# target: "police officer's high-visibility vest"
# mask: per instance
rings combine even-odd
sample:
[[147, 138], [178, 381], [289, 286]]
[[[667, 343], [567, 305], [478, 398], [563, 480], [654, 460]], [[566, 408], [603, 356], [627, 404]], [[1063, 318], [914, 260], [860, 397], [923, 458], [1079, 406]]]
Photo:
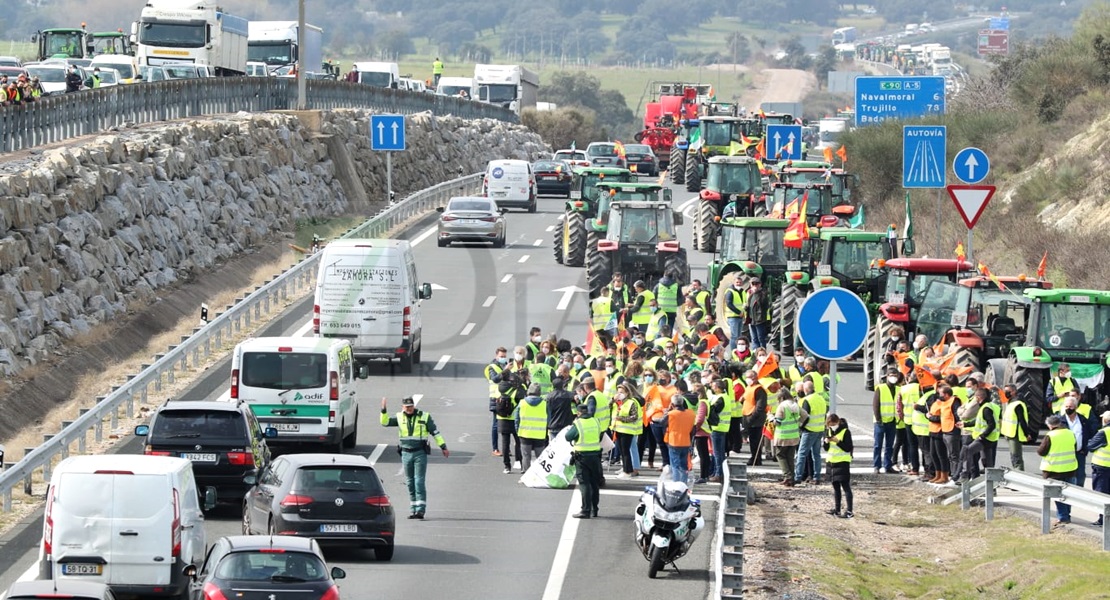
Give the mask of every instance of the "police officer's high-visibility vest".
[[[929, 422], [926, 413], [913, 408], [911, 418], [911, 430], [914, 435], [919, 436], [928, 436], [930, 431], [929, 428]], [[913, 406], [919, 406], [926, 407], [929, 399], [935, 393], [931, 390], [916, 399]]]
[[800, 438], [799, 424], [800, 418], [800, 412], [784, 407], [782, 421], [777, 424], [774, 431], [774, 442], [795, 440]]
[[[615, 432], [630, 435], [639, 435], [643, 433], [643, 420], [639, 416], [639, 404], [634, 398], [626, 398], [620, 405], [615, 413], [617, 418], [613, 420], [612, 427]], [[619, 419], [630, 417], [638, 417], [632, 422], [626, 422]]]
[[829, 446], [825, 460], [828, 463], [838, 463], [851, 462], [851, 454], [839, 447], [839, 442], [842, 442], [847, 431], [847, 427], [835, 435], [831, 436], [833, 439]]
[[660, 335], [664, 322], [667, 317], [661, 308], [656, 312], [651, 314], [645, 333], [645, 341], [654, 342]]
[[677, 281], [668, 286], [663, 285], [661, 282], [657, 287], [658, 294], [656, 298], [659, 307], [662, 312], [673, 313], [677, 311], [678, 305], [678, 295], [679, 287]]
[[1061, 381], [1059, 377], [1055, 377], [1051, 380], [1055, 396], [1055, 399], [1051, 406], [1053, 413], [1058, 413], [1063, 410], [1064, 398], [1065, 395], [1075, 389], [1071, 376]]
[[520, 438], [541, 440], [546, 438], [547, 428], [547, 405], [546, 400], [541, 400], [537, 405], [533, 406], [526, 401], [519, 405], [519, 411], [520, 423], [517, 434]]
[[647, 325], [652, 315], [649, 304], [654, 298], [654, 293], [648, 290], [644, 290], [637, 295], [642, 301], [638, 310], [631, 315], [631, 322], [637, 325]]
[[[727, 318], [739, 318], [743, 317], [743, 310], [746, 303], [746, 295], [743, 291], [737, 290], [733, 287], [726, 289], [725, 300], [725, 313]], [[737, 309], [732, 309], [734, 305]]]
[[977, 414], [976, 421], [971, 433], [972, 439], [978, 439], [982, 434], [986, 427], [984, 417], [984, 411], [990, 411], [993, 413], [995, 426], [991, 432], [984, 439], [990, 442], [996, 442], [1000, 437], [999, 419], [1001, 407], [993, 402], [986, 402], [980, 408]]
[[1093, 465], [1105, 468], [1110, 468], [1110, 426], [1106, 426], [1101, 431], [1106, 438], [1108, 443], [1092, 453], [1092, 459], [1091, 461]]
[[[429, 434], [427, 425], [429, 416], [421, 411], [415, 411], [415, 418], [411, 418], [402, 410], [395, 415], [399, 431], [399, 440], [403, 447], [410, 448], [418, 443], [423, 444]], [[384, 411], [381, 415], [381, 424], [387, 425], [390, 417]], [[445, 442], [441, 435], [437, 434], [435, 438], [437, 445], [444, 446]]]
[[591, 302], [592, 317], [591, 318], [591, 325], [594, 330], [605, 330], [612, 319], [614, 312], [612, 309], [612, 302], [610, 297], [602, 296], [595, 299]]
[[531, 382], [540, 385], [540, 394], [545, 395], [553, 391], [552, 380], [555, 374], [554, 370], [550, 365], [545, 362], [535, 362], [528, 365], [528, 370]]
[[824, 378], [821, 374], [815, 371], [807, 372], [803, 377], [803, 380], [809, 380], [813, 382], [814, 390], [815, 393], [825, 395], [826, 393]]
[[719, 402], [721, 407], [719, 413], [719, 419], [718, 424], [710, 428], [711, 432], [726, 433], [730, 430], [732, 414], [732, 402], [727, 394], [714, 394], [709, 394], [710, 402], [707, 411], [712, 409]]
[[1047, 434], [1050, 441], [1047, 455], [1042, 458], [1040, 467], [1042, 471], [1052, 473], [1066, 473], [1078, 470], [1078, 462], [1076, 454], [1077, 442], [1074, 433], [1068, 428], [1050, 430]]
[[825, 420], [827, 412], [827, 402], [822, 394], [813, 393], [802, 400], [808, 403], [809, 409], [807, 422], [804, 428], [805, 432], [818, 433], [825, 430]]
[[604, 430], [608, 430], [610, 426], [612, 402], [611, 397], [603, 392], [595, 390], [587, 397], [586, 401], [588, 401], [589, 397], [593, 397], [595, 401], [595, 411], [593, 416], [597, 419], [600, 427]]
[[1017, 399], [1012, 399], [1007, 405], [1002, 418], [1002, 422], [1000, 430], [1002, 436], [1011, 439], [1016, 439], [1022, 443], [1028, 441], [1025, 430], [1019, 426], [1017, 415], [1017, 410], [1019, 406], [1028, 414], [1024, 401]]
[[578, 436], [572, 445], [575, 451], [582, 453], [589, 452], [601, 452], [601, 428], [599, 423], [596, 418], [585, 417], [578, 417], [574, 423]]
[[882, 423], [894, 422], [896, 412], [894, 392], [891, 385], [883, 383], [875, 386], [879, 393], [879, 402], [880, 418]]

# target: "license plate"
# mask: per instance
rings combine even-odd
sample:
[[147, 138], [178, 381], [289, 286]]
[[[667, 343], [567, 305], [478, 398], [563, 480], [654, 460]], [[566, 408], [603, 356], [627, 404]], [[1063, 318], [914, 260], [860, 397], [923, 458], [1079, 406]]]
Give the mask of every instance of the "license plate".
[[493, 196], [496, 197], [505, 197], [507, 194], [507, 192], [502, 191], [500, 192], [493, 192]]
[[904, 293], [891, 293], [888, 298], [888, 302], [895, 304], [901, 304], [905, 303]]
[[787, 261], [787, 271], [801, 271], [801, 261]]
[[610, 162], [610, 160], [608, 159], [596, 159], [596, 162], [600, 164], [606, 164]]
[[482, 223], [482, 221], [481, 220], [473, 219], [460, 219], [459, 223], [461, 224], [468, 225], [476, 225]]
[[357, 525], [349, 524], [324, 524], [320, 526], [320, 531], [323, 533], [357, 533], [358, 529]]
[[214, 463], [217, 459], [217, 455], [214, 453], [182, 453], [180, 457], [195, 462], [201, 462]]
[[820, 265], [816, 268], [816, 272], [818, 276], [827, 276], [831, 275], [831, 265]]
[[299, 432], [299, 424], [293, 423], [277, 423], [273, 425], [277, 431], [294, 432]]
[[103, 569], [103, 565], [99, 564], [79, 563], [66, 563], [62, 565], [62, 572], [64, 575], [83, 576], [97, 576], [102, 575]]
[[556, 176], [544, 176], [540, 179], [547, 181], [554, 181], [558, 179], [558, 177]]

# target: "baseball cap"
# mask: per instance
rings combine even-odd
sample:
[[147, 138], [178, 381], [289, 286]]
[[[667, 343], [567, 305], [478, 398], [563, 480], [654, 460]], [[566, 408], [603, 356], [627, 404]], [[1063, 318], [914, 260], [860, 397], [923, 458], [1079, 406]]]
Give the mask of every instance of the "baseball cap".
[[413, 398], [411, 397], [406, 397], [401, 401], [402, 406], [415, 406], [415, 402]]

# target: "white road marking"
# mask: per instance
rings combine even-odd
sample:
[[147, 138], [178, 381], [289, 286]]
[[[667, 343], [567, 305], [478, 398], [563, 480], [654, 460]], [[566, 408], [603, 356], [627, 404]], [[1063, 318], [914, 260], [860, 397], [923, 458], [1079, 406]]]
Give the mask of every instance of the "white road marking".
[[699, 195], [689, 199], [678, 206], [676, 210], [684, 211], [699, 199]]
[[414, 401], [414, 405], [417, 407], [424, 396], [423, 394], [413, 394], [412, 397]]
[[420, 243], [432, 235], [437, 231], [438, 225], [431, 227], [420, 234], [415, 238], [411, 241], [410, 245], [414, 246]]
[[530, 255], [523, 255], [518, 261], [518, 263], [523, 263], [527, 261], [530, 257]]
[[451, 358], [451, 355], [443, 355], [436, 364], [432, 370], [438, 371], [443, 369]]
[[510, 274], [506, 274], [501, 280], [500, 283], [506, 283], [510, 281], [512, 279], [513, 275], [512, 273], [508, 273]]
[[565, 217], [565, 212], [564, 214], [560, 214], [557, 219], [560, 222], [564, 221]]
[[550, 226], [549, 226], [544, 230], [547, 232], [552, 232], [554, 231], [556, 226], [552, 225]]
[[488, 296], [486, 300], [484, 302], [482, 306], [484, 308], [488, 308], [488, 307], [492, 306], [496, 299], [496, 296]]
[[22, 582], [33, 581], [37, 578], [40, 566], [39, 560], [36, 560], [34, 564], [17, 579], [18, 582]]
[[312, 328], [312, 324], [311, 320], [307, 322], [293, 333], [293, 337], [305, 337]]
[[476, 325], [475, 323], [471, 322], [464, 327], [460, 333], [461, 336], [466, 336], [470, 334]]
[[388, 444], [377, 444], [375, 448], [368, 457], [368, 460], [371, 465], [375, 465], [376, 463], [384, 452]]
[[540, 239], [536, 239], [534, 243], [533, 242], [533, 246], [538, 247], [543, 245], [544, 241], [545, 240]]
[[541, 600], [559, 600], [561, 595], [563, 585], [569, 565], [574, 544], [577, 534], [580, 520], [573, 518], [573, 514], [577, 511], [581, 504], [581, 492], [575, 488], [568, 508], [557, 548], [544, 592]]

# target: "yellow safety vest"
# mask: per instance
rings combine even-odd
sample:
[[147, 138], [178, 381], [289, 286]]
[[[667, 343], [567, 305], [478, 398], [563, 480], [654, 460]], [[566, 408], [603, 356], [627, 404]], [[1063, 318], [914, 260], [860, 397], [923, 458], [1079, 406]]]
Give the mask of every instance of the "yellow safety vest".
[[911, 384], [905, 384], [900, 387], [899, 392], [902, 399], [903, 411], [903, 417], [900, 423], [911, 428], [914, 420], [912, 413], [916, 411], [911, 408], [917, 401], [920, 396], [920, 385], [916, 383]]
[[804, 429], [807, 432], [814, 433], [818, 433], [825, 430], [825, 422], [827, 411], [827, 403], [824, 396], [815, 392], [803, 399], [809, 404], [808, 420]]
[[987, 402], [980, 407], [971, 435], [973, 439], [977, 439], [982, 435], [982, 431], [986, 428], [983, 415], [985, 410], [989, 410], [994, 413], [995, 426], [991, 433], [987, 435], [985, 439], [990, 442], [996, 442], [999, 438], [1000, 434], [999, 419], [1001, 407], [993, 402]]
[[591, 318], [591, 325], [595, 331], [600, 330], [605, 330], [612, 318], [614, 313], [612, 309], [612, 302], [610, 297], [602, 296], [595, 299], [591, 302], [592, 317]]
[[813, 381], [814, 389], [814, 393], [825, 395], [826, 393], [824, 378], [821, 374], [815, 371], [806, 373], [802, 380], [807, 379]]
[[601, 428], [596, 418], [584, 418], [580, 417], [575, 420], [574, 425], [579, 435], [573, 444], [574, 450], [581, 453], [588, 452], [601, 452]]
[[[1001, 435], [1009, 439], [1016, 439], [1022, 443], [1028, 441], [1025, 431], [1020, 427], [1016, 416], [1017, 408], [1020, 407], [1025, 408], [1025, 403], [1021, 400], [1015, 399], [1011, 399], [1008, 403], [1002, 418], [1002, 422], [1000, 430]], [[1026, 408], [1027, 416], [1028, 412]]]
[[800, 438], [799, 424], [800, 418], [800, 412], [784, 408], [783, 420], [776, 425], [774, 432], [774, 442], [794, 440]]
[[[743, 318], [743, 310], [746, 303], [746, 294], [742, 291], [738, 291], [733, 287], [726, 289], [725, 310], [726, 318]], [[738, 311], [731, 308], [729, 300], [731, 300], [731, 304], [737, 306], [740, 310]]]
[[[911, 430], [914, 435], [921, 437], [928, 436], [930, 432], [929, 427], [929, 422], [926, 413], [918, 411], [914, 409], [911, 416]], [[914, 402], [914, 406], [927, 406], [928, 399], [935, 393], [932, 389], [925, 394], [917, 398]]]
[[879, 404], [881, 423], [888, 423], [894, 421], [896, 411], [894, 394], [889, 384], [883, 383], [876, 386], [879, 392]]
[[649, 305], [651, 301], [655, 299], [654, 293], [648, 290], [645, 290], [637, 295], [643, 299], [640, 307], [631, 317], [632, 322], [637, 325], [647, 325], [652, 315]]
[[489, 398], [495, 398], [499, 397], [499, 384], [493, 381], [494, 376], [502, 374], [503, 368], [499, 364], [491, 363], [485, 367], [484, 374], [489, 384]]
[[528, 365], [531, 382], [539, 384], [541, 394], [545, 395], [553, 391], [553, 387], [552, 380], [555, 374], [554, 369], [545, 362], [535, 362]]
[[658, 285], [658, 295], [656, 298], [661, 311], [671, 313], [676, 312], [678, 307], [678, 289], [679, 287], [677, 282], [673, 282], [670, 286]]
[[709, 297], [709, 292], [703, 289], [698, 291], [694, 293], [695, 302], [696, 306], [704, 310]]
[[666, 318], [666, 315], [661, 308], [659, 311], [651, 314], [645, 334], [645, 341], [654, 342], [660, 335], [663, 323]]
[[520, 424], [517, 432], [519, 437], [529, 439], [536, 439], [541, 440], [546, 438], [547, 426], [547, 405], [546, 400], [542, 400], [539, 404], [533, 406], [526, 401], [519, 405], [519, 410]]
[[433, 64], [433, 75], [441, 75], [444, 71], [444, 64], [440, 61], [435, 61]]
[[719, 413], [719, 423], [715, 426], [711, 426], [711, 432], [726, 433], [730, 430], [733, 406], [733, 401], [730, 399], [728, 394], [710, 394], [710, 405], [706, 408], [710, 411], [717, 402], [723, 403]]
[[618, 433], [630, 435], [639, 435], [643, 433], [643, 421], [639, 414], [639, 405], [635, 399], [631, 398], [626, 398], [620, 405], [616, 413], [617, 417], [625, 418], [630, 417], [638, 417], [632, 422], [625, 422], [618, 419], [613, 419], [612, 429]]
[[[419, 411], [416, 412], [416, 418], [412, 420], [412, 428], [410, 432], [409, 427], [409, 416], [402, 411], [395, 414], [399, 432], [399, 441], [403, 443], [408, 442], [412, 443], [417, 442], [423, 443], [429, 434], [427, 424], [429, 418], [427, 414]], [[385, 413], [381, 413], [381, 421], [384, 426], [389, 423], [389, 416]], [[436, 435], [435, 440], [439, 446], [444, 446], [445, 442], [441, 435]]]
[[968, 389], [964, 386], [952, 386], [953, 396], [959, 399], [962, 405], [967, 405], [969, 396], [968, 396]]
[[1110, 426], [1103, 428], [1101, 431], [1108, 440], [1108, 444], [1100, 448], [1093, 453], [1092, 454], [1092, 464], [1098, 466], [1106, 468], [1110, 468]]
[[842, 442], [848, 429], [845, 428], [833, 437], [836, 443], [830, 443], [825, 460], [828, 463], [842, 463], [846, 462], [850, 463], [852, 458], [850, 453], [840, 448], [838, 442]]
[[1053, 413], [1060, 413], [1063, 409], [1064, 395], [1075, 389], [1070, 376], [1061, 383], [1059, 376], [1051, 379], [1055, 397], [1052, 407]]
[[[518, 404], [519, 400], [516, 396], [518, 392], [518, 389], [514, 387], [507, 396], [512, 402], [515, 409]], [[513, 421], [514, 417], [510, 414], [509, 416], [502, 416], [498, 414], [495, 414], [495, 418], [499, 420]], [[500, 391], [499, 396], [500, 398]]]
[[1077, 444], [1076, 437], [1070, 429], [1061, 428], [1049, 431], [1047, 435], [1050, 441], [1048, 454], [1042, 458], [1040, 467], [1042, 471], [1052, 473], [1066, 473], [1078, 470], [1078, 462], [1076, 454]]
[[596, 390], [589, 395], [594, 397], [595, 401], [595, 407], [594, 418], [598, 420], [599, 425], [604, 430], [608, 430], [611, 418], [611, 411], [612, 405], [611, 398], [603, 392]]

